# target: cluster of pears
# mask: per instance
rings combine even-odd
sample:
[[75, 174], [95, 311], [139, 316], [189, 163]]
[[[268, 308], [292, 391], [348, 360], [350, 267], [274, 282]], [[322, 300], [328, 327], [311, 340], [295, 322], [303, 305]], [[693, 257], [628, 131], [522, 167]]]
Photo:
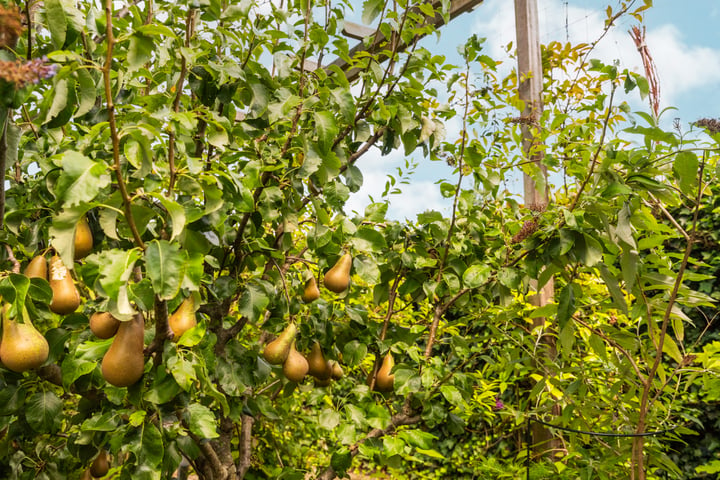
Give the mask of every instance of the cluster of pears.
[[[324, 275], [323, 283], [327, 289], [335, 293], [341, 293], [347, 289], [350, 282], [350, 272], [352, 265], [352, 258], [349, 253], [345, 253]], [[315, 278], [311, 276], [306, 282], [301, 297], [304, 303], [310, 303], [316, 300], [320, 297], [320, 292]]]
[[338, 363], [326, 360], [320, 347], [319, 343], [315, 342], [310, 353], [307, 357], [298, 352], [295, 346], [295, 339], [297, 332], [297, 328], [294, 323], [290, 323], [275, 340], [268, 343], [263, 352], [263, 357], [272, 365], [282, 365], [283, 373], [288, 380], [299, 383], [309, 374], [315, 378], [319, 385], [327, 385], [332, 378], [341, 378], [343, 374], [342, 369]]

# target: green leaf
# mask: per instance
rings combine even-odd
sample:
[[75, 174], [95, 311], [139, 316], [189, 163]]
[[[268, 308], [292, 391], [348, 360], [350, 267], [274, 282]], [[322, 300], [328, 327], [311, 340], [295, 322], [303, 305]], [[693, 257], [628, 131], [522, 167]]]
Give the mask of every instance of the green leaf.
[[352, 463], [352, 456], [348, 448], [342, 447], [333, 452], [330, 463], [332, 468], [339, 477], [342, 478], [346, 476], [345, 474], [350, 467]]
[[151, 195], [161, 203], [169, 215], [172, 226], [172, 231], [169, 240], [171, 242], [177, 238], [183, 231], [186, 223], [186, 217], [185, 210], [181, 205], [174, 201], [159, 193], [155, 193]]
[[385, 3], [381, 0], [366, 0], [363, 2], [362, 19], [362, 23], [366, 25], [372, 24], [374, 19], [379, 15]]
[[143, 427], [142, 442], [142, 447], [140, 451], [139, 463], [153, 467], [158, 467], [162, 462], [164, 454], [164, 448], [162, 435], [156, 426], [152, 423], [146, 422]]
[[575, 298], [573, 284], [569, 284], [564, 286], [559, 295], [557, 314], [557, 322], [561, 329], [562, 329], [575, 311]]
[[92, 254], [86, 258], [86, 263], [97, 265], [99, 271], [98, 282], [105, 293], [111, 298], [117, 298], [122, 287], [126, 287], [131, 276], [136, 262], [141, 256], [141, 252], [137, 249], [124, 250], [118, 249], [111, 249]]
[[98, 365], [98, 361], [92, 361], [67, 355], [61, 364], [62, 380], [63, 386], [67, 389], [78, 379], [83, 376], [92, 373]]
[[314, 114], [315, 126], [318, 137], [318, 145], [320, 148], [321, 153], [328, 153], [339, 132], [339, 129], [335, 121], [333, 114], [326, 112], [315, 112]]
[[367, 346], [357, 340], [353, 340], [345, 344], [343, 351], [343, 361], [347, 366], [352, 366], [360, 364], [367, 354]]
[[60, 429], [63, 420], [62, 409], [63, 405], [61, 400], [51, 391], [34, 393], [25, 404], [25, 416], [28, 423], [36, 432], [55, 433]]
[[676, 154], [673, 166], [673, 172], [678, 180], [678, 184], [682, 192], [688, 195], [692, 194], [693, 191], [697, 185], [699, 162], [697, 155], [694, 152], [686, 151]]
[[192, 363], [189, 362], [180, 356], [169, 356], [166, 361], [166, 365], [175, 379], [178, 385], [185, 391], [191, 391], [195, 385], [197, 379], [195, 373]]
[[459, 390], [455, 387], [451, 385], [444, 385], [440, 387], [440, 391], [443, 396], [448, 402], [454, 406], [461, 407], [464, 403], [463, 397]]
[[216, 430], [217, 420], [211, 410], [203, 405], [197, 403], [193, 403], [187, 406], [185, 414], [186, 421], [187, 421], [191, 432], [201, 438], [206, 439], [210, 439], [220, 437]]
[[327, 430], [332, 431], [340, 424], [341, 418], [340, 414], [336, 411], [328, 408], [324, 408], [319, 414], [318, 419], [318, 424], [323, 428]]
[[95, 82], [92, 76], [87, 69], [77, 69], [74, 73], [76, 77], [76, 95], [78, 99], [78, 104], [77, 109], [74, 114], [76, 118], [84, 115], [91, 111], [95, 104], [97, 97], [97, 91]]
[[415, 429], [410, 430], [406, 430], [399, 432], [398, 437], [404, 439], [408, 444], [417, 448], [427, 449], [431, 449], [436, 438], [438, 437], [430, 433]]
[[607, 266], [603, 264], [600, 267], [600, 273], [602, 278], [605, 283], [612, 298], [615, 306], [619, 308], [623, 313], [628, 314], [628, 309], [627, 302], [617, 279], [612, 275]]
[[137, 70], [150, 60], [154, 49], [154, 43], [152, 38], [138, 33], [136, 32], [130, 37], [127, 57], [129, 69], [130, 72]]
[[101, 190], [110, 184], [110, 177], [107, 166], [104, 162], [96, 162], [76, 151], [67, 151], [55, 161], [62, 167], [64, 174], [57, 180], [56, 193], [63, 202], [65, 207], [73, 207], [93, 201]]
[[151, 281], [154, 290], [156, 294], [162, 300], [170, 300], [176, 297], [180, 289], [184, 275], [186, 256], [180, 249], [179, 245], [163, 240], [154, 240], [147, 244], [145, 255], [146, 272]]
[[248, 284], [246, 288], [243, 292], [238, 302], [238, 312], [242, 315], [246, 317], [252, 322], [257, 321], [263, 314], [270, 301], [264, 289], [257, 285], [253, 284]]
[[476, 288], [481, 286], [487, 282], [492, 271], [488, 265], [482, 264], [477, 264], [471, 266], [465, 270], [462, 277], [463, 283], [466, 288]]
[[47, 22], [47, 26], [50, 31], [52, 42], [55, 50], [61, 50], [65, 42], [68, 28], [66, 15], [60, 0], [47, 0], [44, 2], [45, 8], [45, 13]]
[[387, 248], [387, 244], [384, 238], [380, 233], [369, 227], [360, 227], [357, 231], [355, 235], [351, 238], [350, 242], [357, 251], [364, 252], [381, 252]]

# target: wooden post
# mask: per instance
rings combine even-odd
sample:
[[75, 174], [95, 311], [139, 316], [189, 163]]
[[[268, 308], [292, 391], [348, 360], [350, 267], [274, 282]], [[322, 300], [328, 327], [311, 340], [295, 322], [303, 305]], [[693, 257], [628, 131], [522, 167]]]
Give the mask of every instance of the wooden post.
[[[523, 149], [528, 158], [541, 173], [535, 177], [543, 180], [539, 183], [530, 175], [524, 173], [524, 198], [525, 206], [534, 210], [544, 210], [549, 201], [547, 183], [547, 169], [542, 163], [543, 155], [541, 149], [537, 148], [537, 140], [533, 134], [533, 128], [536, 126], [542, 112], [542, 81], [543, 77], [538, 25], [537, 0], [514, 0], [515, 9], [519, 88], [519, 97], [526, 104], [522, 114], [521, 126], [523, 137]], [[543, 425], [533, 422], [532, 440], [536, 454], [551, 452], [559, 447], [559, 443]], [[554, 284], [551, 278], [530, 300], [532, 304], [540, 307], [551, 301], [554, 295]], [[544, 336], [542, 343], [546, 345], [548, 358], [554, 359], [556, 355], [554, 337]], [[536, 327], [546, 323], [546, 318], [536, 318], [533, 323]], [[537, 281], [533, 280], [529, 286], [537, 292]], [[559, 408], [553, 407], [553, 415], [560, 415]]]

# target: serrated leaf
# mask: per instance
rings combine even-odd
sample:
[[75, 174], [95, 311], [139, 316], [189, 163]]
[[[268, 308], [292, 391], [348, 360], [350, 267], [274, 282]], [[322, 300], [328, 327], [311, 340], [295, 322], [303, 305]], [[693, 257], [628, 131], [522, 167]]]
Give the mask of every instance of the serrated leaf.
[[178, 244], [172, 243], [165, 240], [154, 240], [148, 243], [145, 253], [145, 262], [147, 275], [150, 279], [155, 292], [161, 300], [170, 300], [176, 297], [180, 289], [185, 269], [186, 256]]
[[252, 322], [257, 321], [264, 312], [270, 301], [265, 291], [257, 285], [249, 284], [242, 294], [238, 303], [238, 312], [242, 315], [246, 317]]

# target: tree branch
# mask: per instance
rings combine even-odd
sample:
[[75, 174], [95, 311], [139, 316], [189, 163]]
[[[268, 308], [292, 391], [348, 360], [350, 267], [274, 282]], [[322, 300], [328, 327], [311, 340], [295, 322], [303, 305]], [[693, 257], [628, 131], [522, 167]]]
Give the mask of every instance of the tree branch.
[[119, 137], [116, 124], [115, 113], [115, 108], [112, 91], [110, 74], [112, 65], [114, 46], [116, 42], [113, 33], [113, 0], [105, 0], [106, 28], [107, 50], [105, 63], [102, 69], [108, 113], [108, 118], [110, 129], [112, 144], [112, 154], [115, 172], [119, 190], [122, 196], [125, 215], [136, 245], [145, 251], [145, 246], [137, 229], [131, 207], [131, 202], [123, 176], [120, 160], [120, 156]]

